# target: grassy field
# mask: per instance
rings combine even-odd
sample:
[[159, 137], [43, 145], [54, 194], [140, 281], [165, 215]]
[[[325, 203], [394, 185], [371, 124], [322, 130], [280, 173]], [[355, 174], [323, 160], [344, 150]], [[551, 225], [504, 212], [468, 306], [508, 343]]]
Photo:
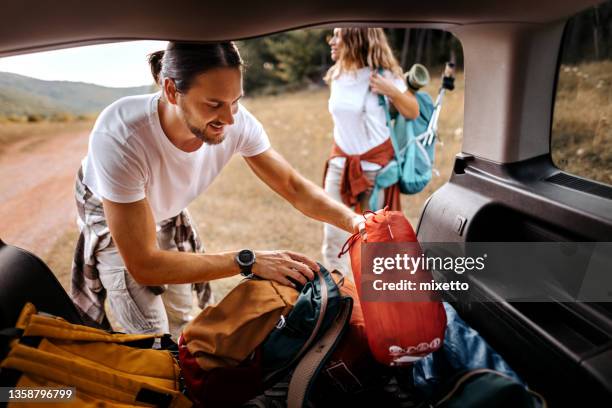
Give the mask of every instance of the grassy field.
[[562, 66], [558, 83], [558, 90], [555, 107], [551, 143], [551, 150], [554, 163], [560, 168], [571, 173], [612, 185], [612, 61], [606, 61], [575, 66]]
[[[320, 248], [322, 236], [322, 224], [307, 218], [294, 209], [255, 177], [241, 157], [235, 157], [206, 192], [190, 206], [190, 210], [197, 223], [207, 251], [211, 252], [249, 247], [256, 249], [288, 249], [304, 253], [316, 260], [320, 259]], [[244, 104], [263, 124], [270, 137], [273, 146], [299, 171], [317, 184], [321, 184], [324, 164], [332, 145], [332, 122], [327, 108], [328, 90], [325, 88], [275, 96], [267, 96], [245, 99]], [[461, 75], [457, 81], [457, 89], [446, 96], [440, 126], [440, 137], [445, 146], [437, 146], [436, 165], [441, 174], [433, 179], [424, 192], [414, 196], [402, 196], [403, 209], [415, 226], [425, 199], [447, 180], [450, 174], [454, 156], [460, 149], [462, 134], [463, 106], [463, 79]], [[25, 148], [60, 131], [79, 130], [91, 127], [92, 122], [54, 123], [45, 122], [30, 124], [5, 124], [1, 125], [0, 144], [4, 148], [17, 142]], [[64, 271], [60, 277], [61, 284], [68, 288], [71, 259], [77, 236], [76, 228], [69, 224], [64, 231], [59, 231], [54, 245], [42, 256], [53, 271]], [[212, 283], [216, 293], [221, 297], [236, 283], [238, 278], [231, 278]], [[428, 89], [431, 95], [435, 96], [439, 82], [433, 82]]]

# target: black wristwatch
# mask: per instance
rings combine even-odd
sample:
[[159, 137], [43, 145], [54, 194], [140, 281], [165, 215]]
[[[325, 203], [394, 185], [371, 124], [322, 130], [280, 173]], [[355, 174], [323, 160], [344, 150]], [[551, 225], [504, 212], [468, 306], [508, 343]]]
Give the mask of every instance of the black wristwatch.
[[256, 258], [254, 252], [248, 249], [243, 249], [236, 255], [235, 260], [238, 265], [239, 265], [241, 272], [240, 272], [243, 276], [248, 277], [252, 275], [252, 267], [255, 262]]

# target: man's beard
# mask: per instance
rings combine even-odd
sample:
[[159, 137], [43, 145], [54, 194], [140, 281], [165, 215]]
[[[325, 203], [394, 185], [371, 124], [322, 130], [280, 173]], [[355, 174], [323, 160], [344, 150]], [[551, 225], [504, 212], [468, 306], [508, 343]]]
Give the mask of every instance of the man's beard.
[[219, 136], [213, 137], [206, 134], [206, 129], [207, 125], [203, 128], [198, 127], [192, 124], [190, 120], [190, 116], [187, 112], [186, 107], [182, 105], [180, 105], [182, 113], [182, 118], [184, 122], [193, 135], [203, 142], [210, 145], [216, 145], [221, 143], [225, 138], [225, 133]]
[[186, 124], [191, 132], [200, 140], [205, 143], [211, 145], [216, 145], [222, 143], [225, 138], [225, 132], [219, 137], [211, 137], [206, 134], [206, 128], [202, 129], [192, 125], [187, 119]]

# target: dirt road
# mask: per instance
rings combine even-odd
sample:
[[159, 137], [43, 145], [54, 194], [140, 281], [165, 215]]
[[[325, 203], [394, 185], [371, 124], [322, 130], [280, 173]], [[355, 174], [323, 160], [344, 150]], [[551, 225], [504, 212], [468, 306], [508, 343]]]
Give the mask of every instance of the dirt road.
[[73, 196], [74, 177], [82, 159], [87, 150], [88, 132], [83, 130], [63, 129], [46, 137], [27, 138], [6, 148], [0, 157], [0, 238], [8, 243], [25, 248], [40, 256], [44, 256], [58, 239], [62, 237], [68, 228], [76, 228], [75, 223], [76, 213]]

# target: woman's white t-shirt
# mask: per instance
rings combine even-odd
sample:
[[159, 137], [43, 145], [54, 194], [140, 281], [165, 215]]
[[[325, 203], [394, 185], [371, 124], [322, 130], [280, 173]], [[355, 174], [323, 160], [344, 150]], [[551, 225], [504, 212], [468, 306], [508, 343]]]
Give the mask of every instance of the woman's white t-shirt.
[[[328, 108], [332, 116], [334, 124], [333, 136], [336, 143], [344, 152], [350, 155], [359, 155], [385, 142], [390, 136], [383, 107], [379, 105], [378, 95], [373, 93], [369, 90], [369, 79], [372, 71], [368, 66], [352, 72], [346, 72], [331, 81]], [[389, 71], [385, 70], [382, 76], [392, 80], [394, 85], [402, 92], [406, 91], [407, 87], [403, 78], [395, 76]], [[362, 160], [362, 169], [368, 171], [374, 171], [380, 169], [379, 165]], [[332, 163], [343, 166], [345, 158], [340, 157], [332, 159]], [[364, 99], [365, 101], [365, 114], [364, 110]]]
[[162, 130], [157, 109], [160, 93], [123, 98], [110, 105], [99, 116], [90, 135], [88, 155], [83, 160], [84, 183], [97, 197], [120, 203], [128, 203], [147, 198], [156, 222], [176, 216], [207, 188], [235, 153], [248, 157], [262, 153], [270, 147], [269, 139], [260, 122], [240, 104], [234, 117], [235, 123], [225, 128], [226, 138], [218, 145], [203, 144], [197, 151], [187, 153], [173, 145]]

